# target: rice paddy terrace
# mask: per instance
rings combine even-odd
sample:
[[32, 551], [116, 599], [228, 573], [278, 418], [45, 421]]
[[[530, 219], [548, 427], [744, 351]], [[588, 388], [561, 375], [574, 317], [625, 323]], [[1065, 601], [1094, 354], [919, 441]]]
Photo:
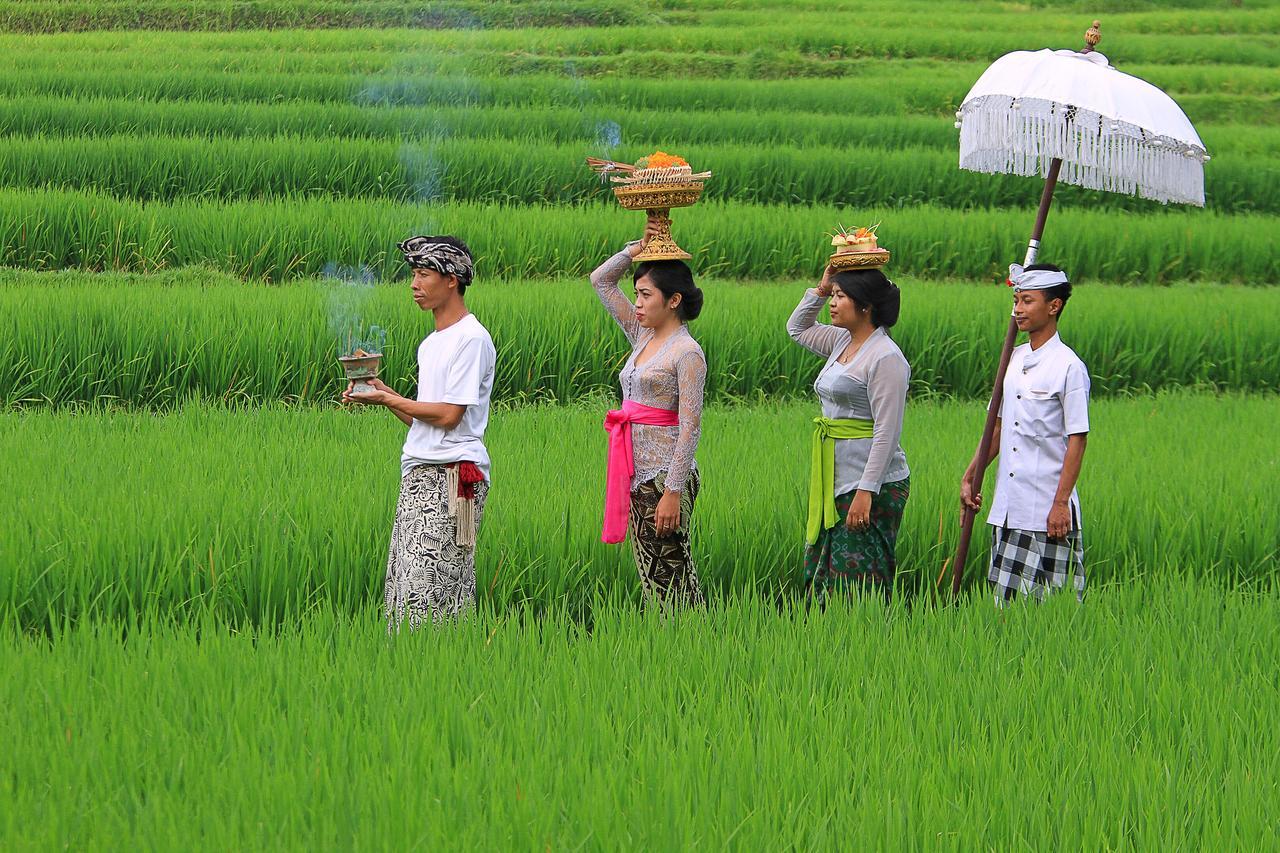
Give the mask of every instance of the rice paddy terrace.
[[[10, 746], [0, 751], [0, 845], [10, 849], [391, 847], [534, 848], [1252, 848], [1277, 834], [1280, 477], [1273, 426], [1279, 413], [1280, 6], [1271, 3], [719, 2], [204, 0], [0, 0], [0, 429], [7, 530], [0, 540], [0, 670], [13, 698], [0, 712]], [[1004, 268], [1023, 254], [1040, 182], [959, 171], [954, 110], [985, 66], [1010, 49], [1074, 46], [1096, 16], [1110, 62], [1167, 90], [1183, 107], [1209, 148], [1204, 210], [1062, 187], [1050, 215], [1042, 257], [1068, 269], [1077, 285], [1062, 331], [1093, 374], [1092, 433], [1081, 481], [1090, 596], [994, 612], [982, 587], [981, 534], [955, 606], [935, 591], [956, 535], [957, 482], [975, 444], [1007, 309]], [[629, 554], [598, 542], [604, 435], [598, 426], [626, 351], [585, 276], [642, 227], [582, 165], [587, 155], [632, 160], [661, 147], [714, 172], [703, 200], [673, 217], [707, 298], [693, 329], [710, 361], [694, 548], [711, 606], [667, 621], [642, 610]], [[478, 280], [467, 302], [492, 332], [500, 354], [490, 438], [495, 486], [478, 547], [479, 613], [460, 625], [387, 639], [378, 612], [403, 427], [383, 412], [342, 409], [335, 341], [351, 321], [387, 329], [387, 381], [410, 393], [416, 347], [431, 322], [409, 302], [396, 241], [412, 233], [457, 233], [476, 251]], [[798, 602], [804, 475], [816, 361], [786, 338], [785, 319], [829, 251], [826, 231], [877, 221], [905, 298], [896, 337], [914, 369], [903, 440], [913, 484], [899, 545], [902, 595], [892, 604], [842, 600], [820, 612]]]

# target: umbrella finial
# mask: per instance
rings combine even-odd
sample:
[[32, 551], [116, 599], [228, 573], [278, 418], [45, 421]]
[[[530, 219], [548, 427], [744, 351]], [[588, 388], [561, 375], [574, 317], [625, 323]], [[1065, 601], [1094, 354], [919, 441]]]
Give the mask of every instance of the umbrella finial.
[[1089, 53], [1093, 51], [1101, 40], [1100, 25], [1100, 20], [1094, 20], [1091, 26], [1084, 35], [1084, 39], [1087, 45], [1081, 53]]

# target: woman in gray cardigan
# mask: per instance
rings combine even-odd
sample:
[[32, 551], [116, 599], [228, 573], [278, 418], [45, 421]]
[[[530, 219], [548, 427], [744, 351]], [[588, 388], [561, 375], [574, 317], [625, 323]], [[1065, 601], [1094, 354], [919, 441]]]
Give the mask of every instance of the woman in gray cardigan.
[[[855, 588], [890, 596], [896, 568], [895, 549], [897, 534], [909, 493], [909, 469], [899, 443], [911, 368], [887, 330], [899, 319], [900, 290], [878, 268], [834, 273], [829, 267], [817, 288], [807, 290], [788, 321], [788, 333], [795, 342], [827, 360], [813, 385], [822, 406], [822, 417], [815, 419], [810, 504], [804, 571], [807, 595], [822, 601], [836, 589]], [[831, 325], [816, 322], [825, 300], [830, 299]]]

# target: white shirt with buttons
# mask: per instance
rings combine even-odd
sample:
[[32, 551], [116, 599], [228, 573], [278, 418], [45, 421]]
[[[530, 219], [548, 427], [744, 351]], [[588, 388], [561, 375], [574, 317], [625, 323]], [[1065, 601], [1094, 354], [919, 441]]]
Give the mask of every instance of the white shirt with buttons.
[[[1068, 435], [1088, 433], [1089, 374], [1082, 360], [1055, 335], [1034, 351], [1028, 343], [1014, 348], [1004, 382], [997, 484], [987, 524], [1029, 531], [1047, 532], [1047, 519], [1057, 490], [1065, 459]], [[1075, 530], [1081, 527], [1079, 500], [1074, 488], [1069, 501]]]

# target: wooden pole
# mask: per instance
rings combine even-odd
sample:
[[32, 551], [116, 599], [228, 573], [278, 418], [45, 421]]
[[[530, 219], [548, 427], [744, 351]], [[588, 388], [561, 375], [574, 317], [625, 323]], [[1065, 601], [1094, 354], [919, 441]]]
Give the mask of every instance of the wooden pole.
[[[996, 423], [1001, 408], [1004, 381], [1018, 331], [1015, 321], [1011, 315], [1004, 340], [995, 377], [991, 399], [977, 453], [980, 464], [975, 476], [974, 491], [980, 494], [986, 470], [986, 461], [989, 457]], [[1035, 263], [1061, 165], [1061, 159], [1054, 158], [1050, 163], [1042, 196], [1024, 260], [1024, 267]], [[952, 572], [952, 595], [958, 597], [976, 514], [974, 510], [964, 506], [962, 512], [960, 540], [953, 559]]]

